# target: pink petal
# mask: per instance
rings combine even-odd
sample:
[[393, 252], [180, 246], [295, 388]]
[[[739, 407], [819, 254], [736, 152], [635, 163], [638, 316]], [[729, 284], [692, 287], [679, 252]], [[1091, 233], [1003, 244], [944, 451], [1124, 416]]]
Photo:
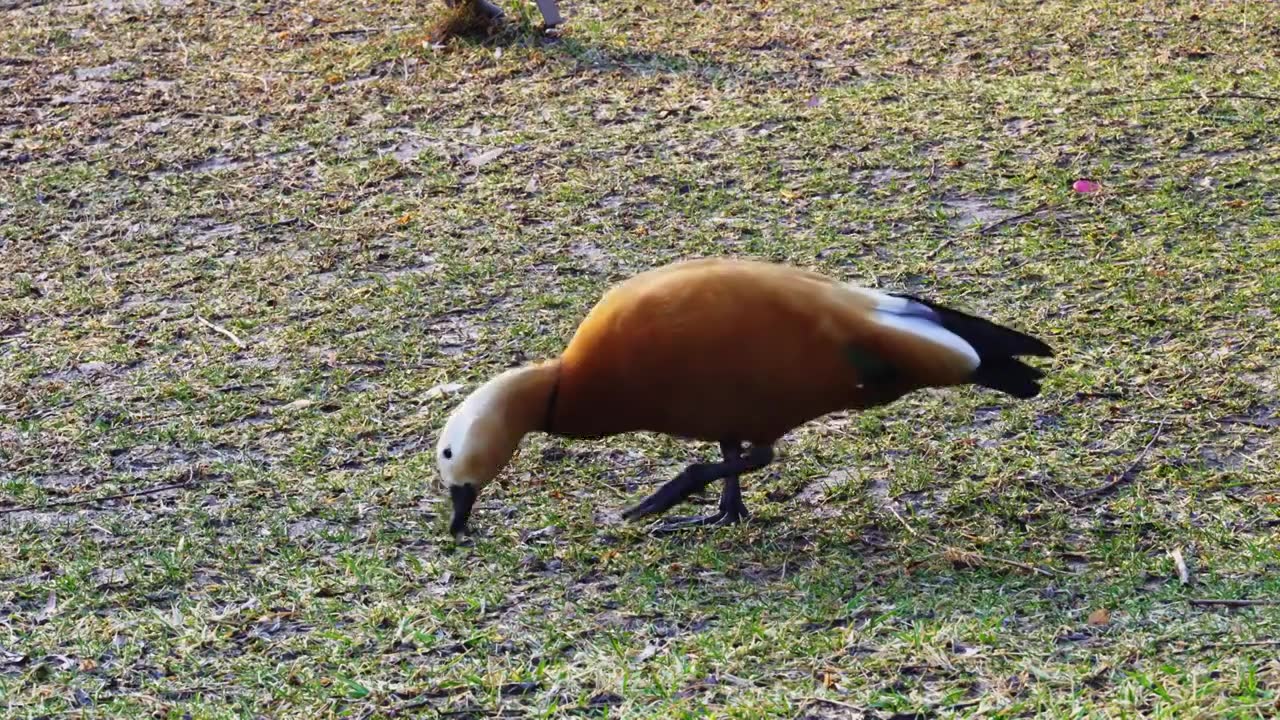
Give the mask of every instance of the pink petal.
[[1073, 190], [1079, 193], [1093, 193], [1099, 191], [1101, 188], [1100, 184], [1091, 180], [1081, 179], [1074, 182], [1072, 186]]

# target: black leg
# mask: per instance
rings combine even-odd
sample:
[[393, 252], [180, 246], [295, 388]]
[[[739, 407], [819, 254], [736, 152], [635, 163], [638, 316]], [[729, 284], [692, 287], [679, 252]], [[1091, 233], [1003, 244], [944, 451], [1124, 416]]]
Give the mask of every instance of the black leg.
[[[739, 475], [729, 475], [724, 478], [717, 512], [709, 515], [671, 518], [655, 530], [663, 533], [701, 526], [719, 526], [735, 524], [749, 518], [750, 514], [746, 509], [741, 497]], [[720, 447], [725, 463], [741, 461], [744, 452], [742, 443], [735, 441], [721, 441]]]
[[751, 514], [746, 508], [741, 496], [740, 483], [738, 476], [734, 476], [725, 479], [719, 503], [719, 515], [723, 516], [721, 524], [733, 524], [749, 518]]
[[[725, 524], [733, 524], [750, 517], [750, 513], [746, 509], [741, 496], [740, 483], [738, 474], [725, 477], [719, 504], [719, 514], [723, 516], [720, 520]], [[741, 458], [743, 454], [743, 448], [741, 443], [736, 442], [724, 442], [720, 444], [722, 453], [726, 462], [732, 459]]]
[[721, 442], [724, 461], [719, 463], [700, 463], [691, 465], [677, 477], [665, 484], [647, 498], [623, 513], [624, 519], [633, 520], [649, 515], [657, 515], [684, 501], [691, 495], [718, 479], [724, 479], [719, 511], [714, 515], [675, 522], [673, 528], [712, 524], [732, 524], [749, 517], [741, 498], [739, 475], [763, 468], [773, 460], [772, 447], [753, 446], [744, 454], [739, 443]]

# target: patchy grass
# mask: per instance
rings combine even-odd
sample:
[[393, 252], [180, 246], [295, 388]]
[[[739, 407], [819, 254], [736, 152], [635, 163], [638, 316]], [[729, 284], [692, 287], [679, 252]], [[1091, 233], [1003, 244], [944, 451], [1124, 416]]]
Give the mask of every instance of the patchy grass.
[[[1280, 599], [1280, 488], [1275, 428], [1280, 416], [1280, 142], [1280, 54], [1280, 14], [1271, 2], [660, 3], [570, 2], [559, 38], [541, 37], [535, 8], [507, 5], [515, 26], [489, 38], [423, 46], [437, 4], [103, 0], [80, 5], [21, 1], [0, 4], [0, 533], [0, 690], [7, 716], [610, 717], [1268, 717], [1280, 702], [1280, 605], [1213, 606], [1192, 598]], [[712, 253], [769, 258], [937, 297], [1041, 334], [1061, 350], [1043, 397], [1019, 404], [978, 390], [920, 394], [881, 411], [821, 420], [789, 437], [776, 466], [745, 483], [752, 524], [664, 538], [618, 523], [618, 511], [707, 449], [643, 435], [582, 444], [533, 437], [502, 488], [481, 499], [474, 547], [452, 545], [428, 447], [459, 390], [513, 363], [554, 354], [608, 283], [669, 260]], [[1102, 183], [1093, 196], [1070, 192], [1079, 177]], [[1171, 553], [1179, 548], [1190, 578], [1183, 586]]]

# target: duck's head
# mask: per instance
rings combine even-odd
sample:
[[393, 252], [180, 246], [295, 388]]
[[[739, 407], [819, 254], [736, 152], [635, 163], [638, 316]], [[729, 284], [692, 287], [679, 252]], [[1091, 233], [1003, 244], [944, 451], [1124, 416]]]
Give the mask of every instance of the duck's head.
[[436, 450], [436, 461], [442, 484], [448, 490], [452, 505], [451, 535], [459, 537], [468, 532], [467, 523], [472, 509], [481, 491], [500, 474], [510, 461], [525, 435], [542, 427], [546, 419], [547, 407], [557, 379], [557, 363], [544, 363], [508, 370], [494, 377], [472, 392], [451, 413], [438, 439]]

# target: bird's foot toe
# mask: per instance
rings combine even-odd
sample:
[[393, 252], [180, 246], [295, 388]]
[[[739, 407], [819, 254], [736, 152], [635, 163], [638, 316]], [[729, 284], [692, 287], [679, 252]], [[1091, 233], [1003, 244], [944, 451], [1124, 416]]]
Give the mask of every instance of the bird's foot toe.
[[744, 510], [722, 510], [712, 514], [703, 516], [679, 517], [671, 518], [654, 529], [655, 533], [662, 534], [671, 533], [698, 527], [722, 527], [737, 524], [748, 519], [751, 515]]

